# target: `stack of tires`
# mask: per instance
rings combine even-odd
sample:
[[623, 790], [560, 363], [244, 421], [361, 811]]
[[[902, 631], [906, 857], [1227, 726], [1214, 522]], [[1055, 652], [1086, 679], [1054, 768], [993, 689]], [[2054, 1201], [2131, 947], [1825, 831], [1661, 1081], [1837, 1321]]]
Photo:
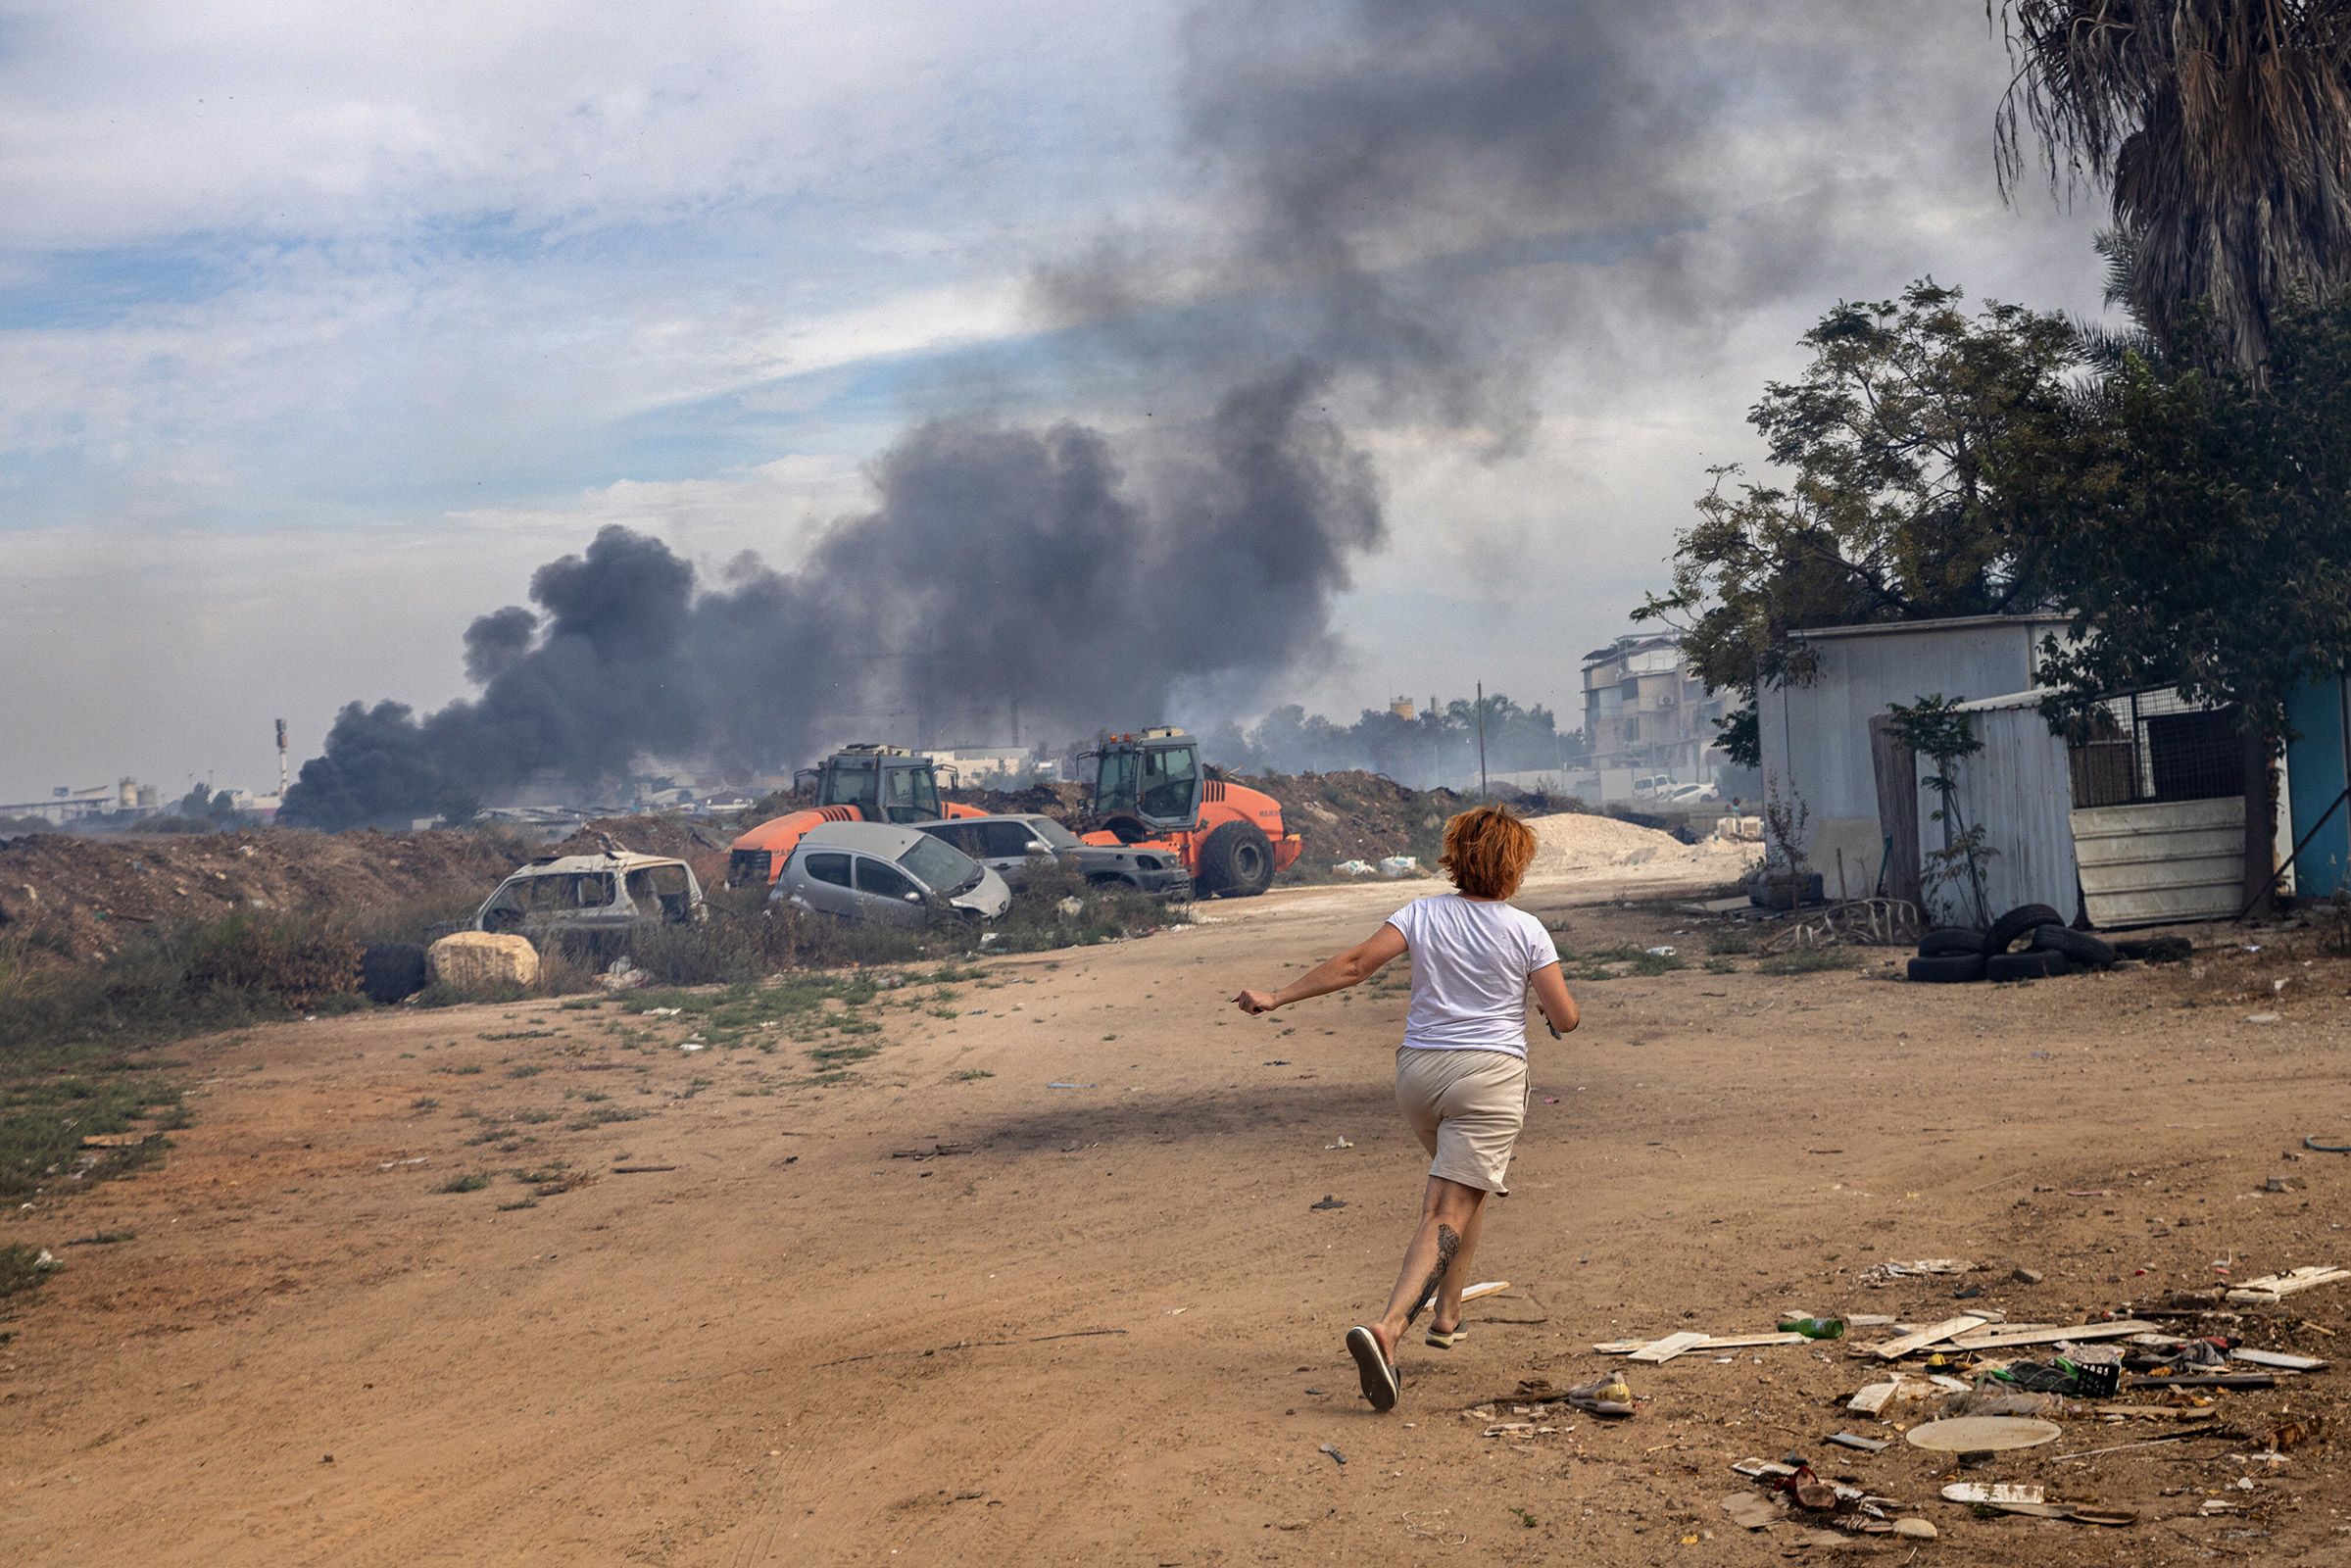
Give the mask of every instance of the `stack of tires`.
[[2023, 981], [2062, 975], [2076, 968], [2105, 968], [2117, 961], [2114, 948], [2096, 937], [2070, 929], [2059, 910], [2034, 903], [2008, 911], [1984, 932], [1964, 927], [1940, 927], [1927, 933], [1908, 968], [1909, 980], [1931, 983], [1959, 983], [1983, 980]]

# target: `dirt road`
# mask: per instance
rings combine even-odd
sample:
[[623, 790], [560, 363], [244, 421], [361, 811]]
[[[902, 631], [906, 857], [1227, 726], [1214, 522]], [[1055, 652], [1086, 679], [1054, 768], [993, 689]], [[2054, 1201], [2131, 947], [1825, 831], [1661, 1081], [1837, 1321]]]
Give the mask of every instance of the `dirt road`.
[[[0, 1237], [55, 1247], [68, 1265], [10, 1320], [0, 1358], [0, 1561], [33, 1564], [569, 1564], [1778, 1561], [1788, 1537], [1740, 1531], [1720, 1510], [1734, 1460], [1799, 1449], [1886, 1494], [1925, 1501], [1950, 1562], [2351, 1560], [2351, 1507], [2337, 1440], [2261, 1464], [2213, 1440], [2065, 1463], [2056, 1454], [2149, 1435], [2091, 1425], [1985, 1473], [2146, 1509], [2127, 1533], [2020, 1517], [1982, 1521], [1933, 1495], [1949, 1469], [1900, 1444], [1876, 1456], [1822, 1448], [1865, 1372], [1838, 1344], [1633, 1368], [1637, 1418], [1510, 1440], [1463, 1411], [1534, 1375], [1564, 1386], [1606, 1368], [1592, 1342], [1679, 1330], [1756, 1331], [1785, 1309], [1947, 1316], [1954, 1280], [1862, 1286], [1873, 1261], [1970, 1257], [1982, 1303], [2040, 1322], [2294, 1264], [2351, 1261], [2343, 1200], [2351, 1159], [2279, 1152], [2348, 1123], [2345, 966], [2270, 954], [2019, 988], [1896, 986], [1876, 969], [1769, 977], [1737, 962], [1582, 984], [1584, 1032], [1538, 1048], [1534, 1116], [1478, 1274], [1512, 1280], [1450, 1353], [1409, 1347], [1404, 1405], [1381, 1418], [1359, 1400], [1339, 1339], [1384, 1298], [1426, 1166], [1394, 1110], [1388, 1077], [1404, 993], [1383, 986], [1252, 1022], [1224, 1004], [1371, 930], [1400, 895], [1390, 885], [1321, 889], [1207, 907], [1208, 923], [1133, 944], [988, 962], [981, 977], [899, 988], [806, 1040], [757, 1026], [686, 1053], [708, 1022], [551, 1004], [382, 1013], [190, 1045], [197, 1118], [160, 1169], [10, 1215]], [[1666, 908], [1573, 907], [1594, 885], [1551, 882], [1525, 898], [1577, 951], [1703, 941]], [[2339, 1411], [2338, 1371], [2227, 1406], [2250, 1430], [2283, 1407]], [[2346, 1334], [2350, 1286], [2262, 1316]], [[2195, 1517], [2207, 1495], [2240, 1499], [2240, 1514]]]

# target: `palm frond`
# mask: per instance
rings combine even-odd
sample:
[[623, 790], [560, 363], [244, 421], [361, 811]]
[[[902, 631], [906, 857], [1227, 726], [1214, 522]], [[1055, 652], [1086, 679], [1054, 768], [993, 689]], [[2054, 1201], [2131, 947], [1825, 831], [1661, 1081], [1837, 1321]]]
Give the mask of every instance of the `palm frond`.
[[[1986, 0], [1999, 19], [2017, 71], [1995, 121], [1996, 157], [2003, 185], [2012, 189], [2026, 170], [2024, 126], [2037, 136], [2052, 184], [2086, 180], [2109, 189], [2116, 224], [2131, 250], [2120, 276], [2133, 313], [2170, 353], [2185, 350], [2191, 315], [2207, 324], [2196, 357], [2260, 377], [2269, 358], [2276, 313], [2298, 293], [2335, 294], [2351, 283], [2351, 0]], [[2117, 281], [2117, 256], [2109, 254], [2110, 283]]]

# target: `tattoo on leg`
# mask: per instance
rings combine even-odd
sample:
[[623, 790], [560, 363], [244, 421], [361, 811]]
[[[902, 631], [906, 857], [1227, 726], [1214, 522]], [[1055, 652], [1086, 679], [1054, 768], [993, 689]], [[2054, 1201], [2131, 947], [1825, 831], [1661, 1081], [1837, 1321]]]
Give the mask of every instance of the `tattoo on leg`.
[[1460, 1245], [1460, 1235], [1452, 1227], [1441, 1223], [1438, 1232], [1438, 1259], [1427, 1279], [1415, 1304], [1407, 1315], [1406, 1326], [1410, 1326], [1436, 1298]]

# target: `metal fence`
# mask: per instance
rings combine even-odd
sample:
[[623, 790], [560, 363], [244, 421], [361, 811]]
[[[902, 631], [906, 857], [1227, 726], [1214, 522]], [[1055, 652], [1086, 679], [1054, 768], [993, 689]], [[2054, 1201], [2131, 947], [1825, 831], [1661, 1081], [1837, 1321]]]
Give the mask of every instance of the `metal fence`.
[[2069, 749], [2074, 806], [2082, 808], [2242, 797], [2246, 749], [2236, 705], [2215, 708], [2185, 700], [2173, 688], [2111, 695], [2103, 701]]

